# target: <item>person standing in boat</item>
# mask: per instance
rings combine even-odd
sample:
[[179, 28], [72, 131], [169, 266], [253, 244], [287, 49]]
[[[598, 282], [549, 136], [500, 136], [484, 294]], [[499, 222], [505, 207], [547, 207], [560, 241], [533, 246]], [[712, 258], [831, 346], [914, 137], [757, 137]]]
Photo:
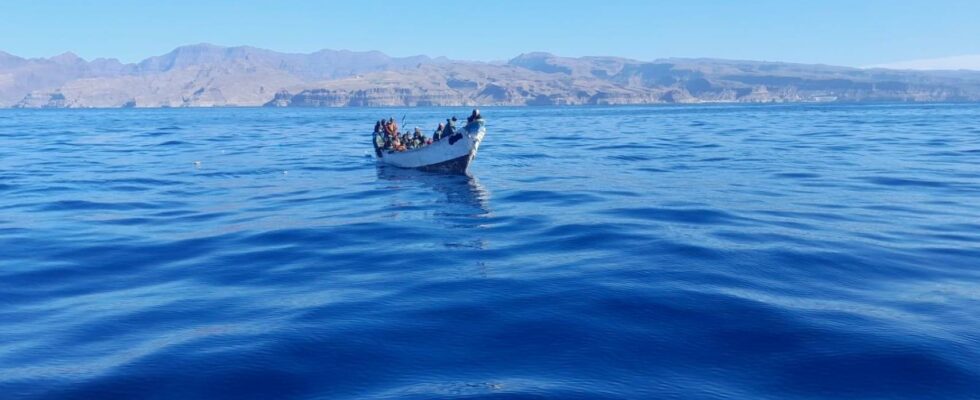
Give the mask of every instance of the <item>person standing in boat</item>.
[[386, 147], [386, 143], [381, 122], [379, 119], [376, 123], [374, 128], [373, 137], [374, 146], [377, 156], [380, 157], [382, 156], [382, 149]]
[[397, 137], [398, 129], [398, 127], [393, 117], [390, 117], [386, 125], [386, 133], [389, 135]]

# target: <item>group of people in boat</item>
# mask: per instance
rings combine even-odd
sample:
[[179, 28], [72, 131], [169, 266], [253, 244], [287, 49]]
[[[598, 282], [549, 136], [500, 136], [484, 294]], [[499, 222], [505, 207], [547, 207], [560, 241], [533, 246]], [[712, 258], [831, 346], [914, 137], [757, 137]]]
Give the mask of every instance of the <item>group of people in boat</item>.
[[[401, 152], [421, 148], [450, 137], [458, 133], [456, 126], [457, 118], [454, 116], [439, 124], [431, 138], [426, 136], [419, 127], [415, 127], [413, 132], [409, 133], [399, 132], [399, 128], [393, 117], [387, 120], [383, 119], [376, 122], [373, 135], [376, 153], [380, 157], [383, 152]], [[468, 131], [472, 125], [483, 121], [478, 109], [474, 109], [467, 119], [467, 125], [463, 128]]]

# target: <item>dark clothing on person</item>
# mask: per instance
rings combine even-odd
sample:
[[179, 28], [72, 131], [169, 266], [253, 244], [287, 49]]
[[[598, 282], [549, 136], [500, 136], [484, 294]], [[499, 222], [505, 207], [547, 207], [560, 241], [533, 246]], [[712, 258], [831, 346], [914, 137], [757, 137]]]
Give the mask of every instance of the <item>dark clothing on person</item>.
[[444, 128], [444, 125], [440, 123], [435, 131], [434, 130], [433, 137], [433, 141], [439, 141], [442, 137], [443, 132]]
[[451, 118], [453, 119], [447, 119], [447, 122], [445, 127], [444, 127], [442, 136], [443, 138], [451, 136], [455, 133], [455, 117]]
[[479, 122], [482, 121], [482, 117], [480, 114], [478, 109], [474, 109], [471, 114], [467, 119], [467, 123], [464, 128], [467, 132], [471, 132], [476, 131], [479, 127]]
[[478, 109], [474, 109], [471, 114], [467, 119], [467, 125], [471, 124], [482, 118], [480, 114]]

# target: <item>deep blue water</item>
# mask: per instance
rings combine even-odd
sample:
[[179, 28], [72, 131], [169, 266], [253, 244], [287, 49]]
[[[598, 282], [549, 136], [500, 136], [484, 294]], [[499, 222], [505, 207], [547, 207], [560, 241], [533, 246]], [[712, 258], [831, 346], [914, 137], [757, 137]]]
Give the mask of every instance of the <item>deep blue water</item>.
[[484, 108], [489, 133], [469, 177], [386, 169], [375, 165], [367, 132], [378, 118], [392, 116], [428, 128], [452, 113], [464, 117], [468, 109], [241, 109], [0, 111], [0, 398], [256, 398], [346, 399], [517, 398], [774, 398], [980, 398], [980, 105], [794, 105], [582, 108]]

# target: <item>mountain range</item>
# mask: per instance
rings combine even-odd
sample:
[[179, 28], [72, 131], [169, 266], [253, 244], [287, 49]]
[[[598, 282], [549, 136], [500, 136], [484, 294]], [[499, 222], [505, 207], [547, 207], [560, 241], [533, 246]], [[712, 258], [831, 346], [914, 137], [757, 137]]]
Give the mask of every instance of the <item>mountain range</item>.
[[324, 50], [308, 54], [285, 53], [245, 46], [233, 47], [200, 44], [180, 47], [168, 53], [129, 64], [102, 58], [87, 61], [69, 52], [50, 58], [22, 58], [0, 51], [0, 107], [33, 108], [257, 106], [288, 107], [512, 105], [558, 105], [734, 102], [841, 102], [980, 101], [980, 71], [922, 71], [714, 59], [667, 59], [644, 61], [613, 57], [562, 57], [546, 53], [525, 53], [505, 62], [474, 62], [424, 56], [392, 57], [376, 51], [363, 52]]

